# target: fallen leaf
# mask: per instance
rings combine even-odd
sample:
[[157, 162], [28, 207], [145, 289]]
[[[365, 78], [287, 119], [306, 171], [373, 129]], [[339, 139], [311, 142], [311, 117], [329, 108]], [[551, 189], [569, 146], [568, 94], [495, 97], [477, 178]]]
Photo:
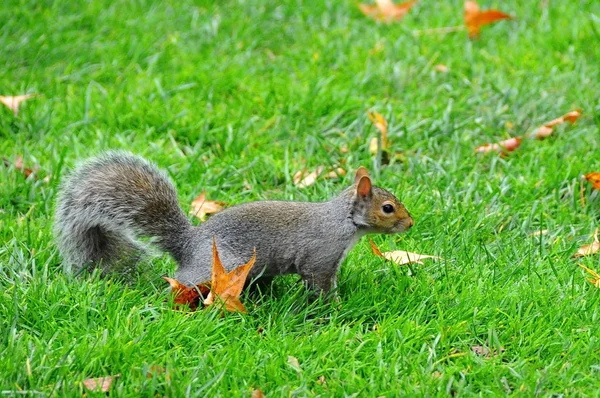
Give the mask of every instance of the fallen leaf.
[[[493, 356], [497, 356], [499, 354], [494, 351], [491, 350], [487, 347], [477, 345], [470, 347], [472, 352], [479, 356], [483, 356], [484, 357], [489, 358]], [[500, 348], [499, 353], [504, 352], [504, 348]]]
[[341, 167], [337, 167], [336, 169], [331, 171], [324, 176], [324, 178], [338, 178], [346, 175], [346, 171], [342, 168]]
[[209, 306], [215, 302], [215, 297], [224, 304], [225, 311], [234, 312], [247, 312], [239, 298], [246, 281], [247, 277], [255, 262], [256, 258], [256, 250], [248, 263], [242, 265], [227, 273], [221, 262], [216, 245], [215, 239], [213, 237], [213, 263], [211, 285], [211, 290], [204, 302], [205, 306]]
[[302, 371], [299, 362], [297, 358], [293, 356], [288, 356], [287, 358], [288, 364], [294, 368], [299, 373], [303, 372]]
[[574, 124], [577, 119], [581, 116], [581, 111], [577, 110], [568, 113], [562, 116], [544, 124], [544, 125], [540, 127], [533, 133], [534, 137], [541, 140], [549, 136], [553, 133], [553, 127], [560, 124], [567, 122]]
[[[13, 166], [18, 170], [27, 178], [33, 174], [35, 175], [34, 173], [40, 168], [36, 166], [32, 170], [31, 168], [27, 168], [24, 166], [24, 162], [22, 157], [18, 155], [15, 159]], [[9, 167], [11, 166], [11, 162], [6, 158], [2, 158], [4, 163], [5, 167]]]
[[[386, 119], [382, 115], [375, 111], [367, 113], [369, 119], [381, 134], [381, 140], [382, 150], [386, 149], [388, 145], [387, 140], [388, 125]], [[379, 137], [375, 137], [371, 139], [369, 147], [369, 152], [372, 154], [377, 154], [379, 145]]]
[[264, 398], [264, 393], [258, 388], [254, 390], [253, 391], [251, 395], [251, 398]]
[[600, 275], [595, 271], [589, 268], [582, 265], [583, 264], [578, 264], [579, 266], [592, 276], [592, 278], [586, 278], [586, 280], [590, 282], [593, 285], [598, 288], [600, 288]]
[[151, 365], [148, 369], [146, 373], [146, 377], [150, 379], [154, 378], [155, 377], [159, 377], [164, 375], [167, 382], [170, 382], [170, 374], [168, 370], [161, 366], [157, 365]]
[[108, 392], [112, 384], [116, 378], [120, 377], [120, 373], [116, 375], [97, 378], [89, 378], [83, 381], [84, 386], [89, 390], [93, 392]]
[[548, 233], [548, 230], [546, 229], [542, 230], [535, 231], [529, 234], [529, 236], [540, 236], [544, 235]]
[[475, 153], [482, 153], [495, 152], [505, 154], [513, 151], [519, 147], [522, 141], [522, 137], [515, 137], [505, 140], [501, 141], [497, 143], [489, 143], [475, 148]]
[[479, 37], [481, 27], [505, 19], [511, 19], [513, 17], [501, 11], [492, 9], [490, 10], [481, 11], [479, 5], [474, 1], [465, 1], [464, 6], [465, 13], [464, 18], [468, 33], [469, 38]]
[[591, 255], [598, 253], [600, 249], [600, 242], [598, 239], [598, 228], [597, 228], [594, 233], [593, 241], [591, 244], [585, 245], [578, 249], [578, 251], [571, 257], [576, 258]]
[[416, 2], [416, 0], [406, 2], [398, 4], [394, 4], [392, 0], [376, 0], [376, 5], [362, 4], [357, 4], [363, 14], [377, 21], [388, 23], [395, 21], [400, 21], [404, 16]]
[[293, 179], [293, 183], [299, 188], [304, 188], [314, 184], [317, 180], [319, 176], [323, 175], [323, 178], [337, 178], [345, 175], [346, 171], [340, 167], [338, 167], [324, 174], [325, 170], [325, 166], [318, 166], [314, 171], [310, 172], [305, 169], [299, 171], [294, 174]]
[[210, 214], [214, 214], [222, 210], [226, 203], [219, 201], [214, 201], [206, 200], [206, 192], [202, 192], [197, 198], [192, 201], [190, 213], [191, 214], [203, 221], [206, 219], [206, 215]]
[[27, 95], [11, 96], [0, 96], [0, 102], [13, 111], [14, 116], [17, 117], [19, 109], [21, 103], [31, 98], [37, 96], [34, 94], [25, 94]]
[[324, 386], [328, 385], [327, 384], [325, 377], [321, 375], [321, 377], [320, 375], [317, 381], [317, 384]]
[[584, 176], [587, 181], [591, 183], [594, 189], [600, 190], [600, 172], [593, 172], [589, 173]]
[[199, 284], [196, 286], [189, 287], [181, 283], [175, 279], [164, 276], [162, 278], [169, 283], [172, 289], [171, 293], [174, 297], [175, 308], [180, 309], [182, 305], [187, 305], [192, 311], [196, 310], [200, 304], [200, 298], [207, 297], [210, 291], [209, 284], [205, 283]]
[[445, 73], [449, 72], [449, 68], [446, 65], [442, 64], [438, 64], [434, 66], [434, 70], [438, 72]]
[[293, 183], [299, 188], [304, 188], [314, 184], [321, 173], [325, 170], [325, 166], [318, 166], [313, 172], [309, 172], [305, 169], [299, 171], [294, 174], [293, 179]]
[[437, 256], [425, 255], [404, 251], [381, 252], [380, 250], [370, 238], [369, 242], [371, 246], [373, 253], [378, 256], [386, 259], [395, 263], [399, 265], [403, 265], [411, 263], [423, 264], [421, 260], [429, 258], [434, 259], [443, 259]]

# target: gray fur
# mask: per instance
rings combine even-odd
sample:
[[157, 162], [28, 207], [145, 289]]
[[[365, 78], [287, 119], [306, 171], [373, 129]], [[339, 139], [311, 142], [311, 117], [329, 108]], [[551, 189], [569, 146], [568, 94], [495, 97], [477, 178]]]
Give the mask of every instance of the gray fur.
[[[361, 236], [377, 229], [367, 223], [368, 199], [356, 197], [356, 188], [352, 186], [330, 201], [320, 203], [275, 201], [259, 201], [234, 206], [214, 215], [199, 227], [193, 227], [179, 206], [175, 189], [167, 175], [144, 159], [126, 152], [112, 151], [84, 163], [68, 176], [61, 186], [56, 207], [54, 230], [58, 247], [66, 263], [75, 265], [78, 269], [87, 265], [100, 266], [107, 271], [122, 259], [137, 260], [142, 248], [136, 238], [142, 236], [153, 237], [160, 248], [170, 253], [179, 264], [175, 277], [181, 282], [191, 285], [210, 280], [212, 267], [212, 238], [215, 237], [221, 260], [228, 271], [247, 262], [256, 247], [257, 261], [248, 279], [260, 276], [267, 278], [282, 274], [297, 273], [311, 286], [318, 291], [328, 292], [335, 287], [337, 269], [347, 253]], [[373, 187], [393, 197], [389, 192]]]

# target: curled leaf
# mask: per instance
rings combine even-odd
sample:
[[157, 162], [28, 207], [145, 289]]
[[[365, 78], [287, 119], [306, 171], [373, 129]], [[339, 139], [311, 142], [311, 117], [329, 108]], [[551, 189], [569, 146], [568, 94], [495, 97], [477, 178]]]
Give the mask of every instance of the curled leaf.
[[[386, 150], [388, 145], [387, 140], [388, 125], [386, 119], [382, 115], [375, 111], [369, 111], [367, 115], [369, 119], [381, 134], [381, 140], [382, 150]], [[369, 147], [369, 152], [372, 154], [377, 154], [378, 150], [379, 142], [378, 136], [371, 139]]]
[[191, 311], [195, 311], [200, 306], [200, 298], [207, 297], [210, 291], [209, 284], [208, 282], [199, 284], [196, 286], [189, 287], [181, 283], [175, 279], [163, 276], [163, 279], [168, 282], [172, 289], [171, 293], [174, 297], [175, 308], [181, 309], [181, 306], [187, 305]]
[[495, 152], [505, 154], [513, 151], [519, 147], [522, 141], [522, 137], [515, 137], [505, 140], [501, 141], [497, 143], [489, 143], [475, 148], [475, 153], [482, 153]]
[[581, 111], [577, 110], [568, 113], [562, 116], [551, 121], [546, 123], [540, 127], [533, 133], [534, 137], [541, 140], [549, 136], [553, 133], [553, 127], [560, 124], [567, 122], [574, 124], [577, 119], [581, 116]]

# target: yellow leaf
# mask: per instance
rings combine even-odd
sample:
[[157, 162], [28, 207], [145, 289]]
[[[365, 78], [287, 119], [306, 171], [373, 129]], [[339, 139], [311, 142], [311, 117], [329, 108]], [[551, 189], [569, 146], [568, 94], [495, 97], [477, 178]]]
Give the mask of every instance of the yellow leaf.
[[369, 241], [374, 254], [381, 257], [393, 262], [399, 265], [403, 265], [411, 263], [423, 264], [421, 260], [430, 258], [433, 259], [443, 259], [437, 256], [425, 255], [404, 251], [381, 252], [380, 250], [370, 238]]

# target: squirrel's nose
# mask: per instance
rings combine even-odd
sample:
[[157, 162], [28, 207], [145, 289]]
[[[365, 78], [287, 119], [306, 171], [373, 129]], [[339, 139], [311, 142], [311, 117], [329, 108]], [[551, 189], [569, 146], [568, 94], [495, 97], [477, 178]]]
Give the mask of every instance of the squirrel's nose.
[[411, 228], [414, 224], [414, 221], [412, 217], [411, 216], [408, 220], [407, 227], [407, 229]]

